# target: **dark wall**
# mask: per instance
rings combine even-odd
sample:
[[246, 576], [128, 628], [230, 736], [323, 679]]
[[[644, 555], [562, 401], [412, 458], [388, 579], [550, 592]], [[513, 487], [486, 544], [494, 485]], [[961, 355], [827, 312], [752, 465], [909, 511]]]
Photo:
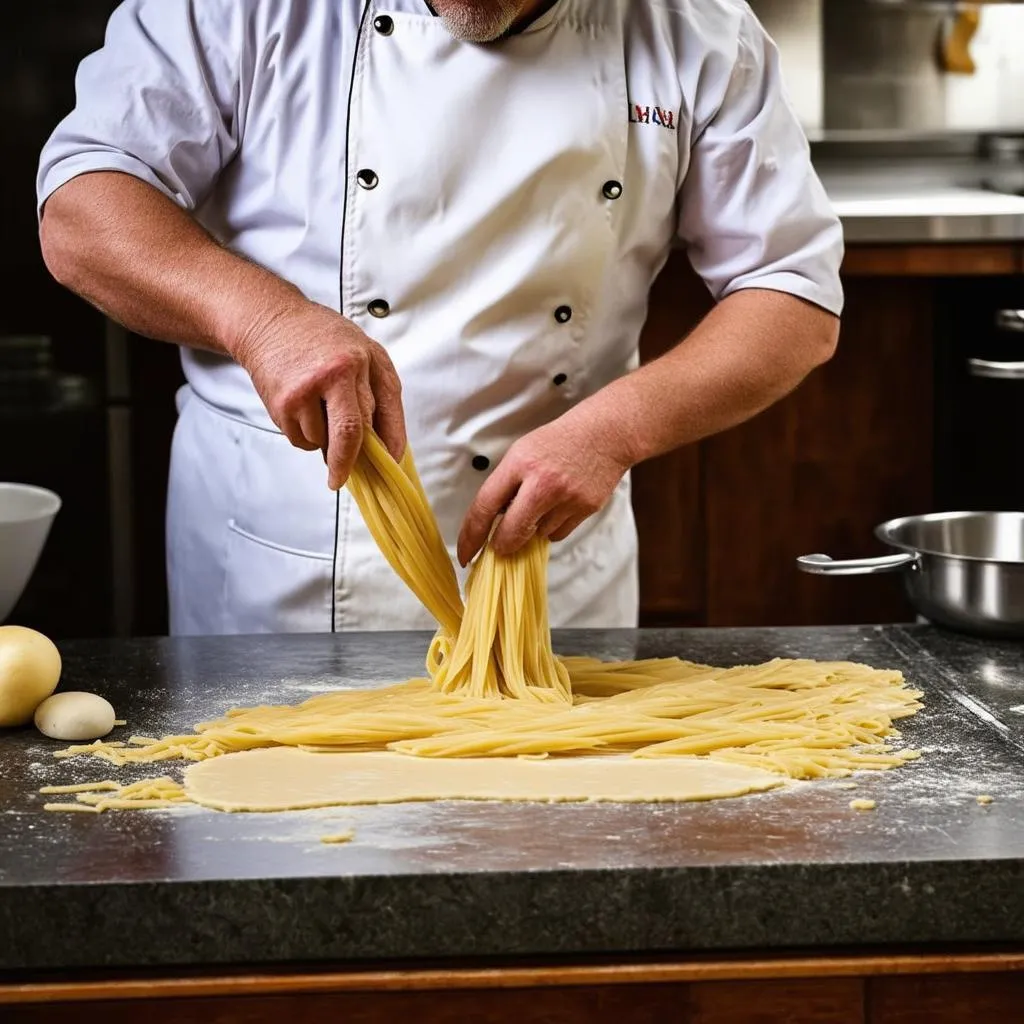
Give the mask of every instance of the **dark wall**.
[[35, 204], [35, 179], [40, 151], [50, 132], [74, 104], [74, 75], [81, 58], [101, 45], [107, 17], [117, 4], [112, 0], [47, 0], [41, 3], [5, 4], [0, 42], [0, 123], [3, 129], [3, 158], [0, 162], [0, 216], [5, 244], [0, 247], [4, 300], [0, 307], [0, 334], [34, 333], [52, 336], [60, 366], [71, 372], [88, 373], [95, 365], [96, 352], [83, 348], [80, 340], [84, 331], [92, 342], [103, 329], [99, 317], [49, 278], [39, 253]]
[[106, 23], [117, 0], [46, 0], [5, 5], [0, 33], [0, 239], [0, 358], [5, 340], [16, 334], [51, 338], [53, 374], [63, 380], [79, 376], [91, 397], [70, 410], [14, 408], [14, 402], [0, 403], [0, 478], [51, 487], [65, 500], [38, 568], [11, 620], [42, 628], [55, 637], [110, 634], [115, 622], [111, 534], [119, 528], [109, 500], [111, 423], [130, 415], [131, 487], [129, 514], [134, 585], [130, 631], [149, 635], [166, 630], [165, 580], [163, 566], [163, 513], [170, 436], [174, 421], [173, 392], [182, 379], [174, 347], [129, 337], [127, 368], [132, 387], [130, 398], [114, 400], [107, 392], [106, 321], [98, 312], [56, 283], [45, 269], [38, 243], [35, 185], [40, 150], [55, 127], [75, 104], [75, 73], [82, 58], [102, 45]]

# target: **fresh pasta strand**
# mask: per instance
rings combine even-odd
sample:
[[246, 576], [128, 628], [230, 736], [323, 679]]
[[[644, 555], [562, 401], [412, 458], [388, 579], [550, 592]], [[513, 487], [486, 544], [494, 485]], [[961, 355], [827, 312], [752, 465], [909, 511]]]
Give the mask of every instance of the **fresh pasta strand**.
[[[370, 431], [348, 485], [382, 554], [439, 623], [426, 657], [427, 676], [384, 688], [326, 693], [296, 705], [229, 709], [221, 718], [196, 725], [190, 734], [73, 746], [56, 757], [90, 756], [118, 765], [172, 761], [192, 762], [263, 747], [284, 746], [335, 753], [385, 750], [418, 757], [520, 757], [550, 759], [583, 755], [696, 758], [752, 766], [793, 778], [825, 778], [896, 767], [919, 756], [916, 751], [895, 747], [899, 734], [893, 723], [918, 711], [922, 694], [908, 687], [901, 673], [849, 662], [777, 658], [763, 664], [723, 668], [671, 658], [611, 663], [588, 657], [557, 658], [552, 649], [547, 602], [548, 541], [536, 538], [515, 556], [499, 557], [488, 544], [470, 571], [464, 604], [455, 571], [408, 450], [398, 464]], [[179, 782], [163, 777], [123, 787], [114, 782], [49, 790], [76, 794], [75, 804], [47, 805], [52, 809], [89, 810], [174, 806], [188, 799]]]
[[604, 674], [586, 663], [584, 686], [577, 688], [572, 671], [568, 670], [574, 693], [571, 704], [439, 693], [427, 678], [379, 689], [326, 693], [296, 705], [230, 709], [222, 718], [197, 725], [193, 734], [166, 737], [148, 746], [127, 746], [105, 751], [89, 744], [76, 750], [120, 765], [178, 760], [190, 762], [261, 747], [290, 746], [330, 752], [388, 750], [417, 756], [452, 757], [569, 756], [587, 754], [616, 754], [640, 757], [700, 757], [762, 768], [795, 778], [837, 777], [859, 770], [893, 768], [917, 757], [916, 751], [896, 748], [896, 721], [918, 711], [920, 694], [906, 685], [900, 673], [852, 663], [828, 663], [781, 658], [762, 665], [722, 669], [667, 659], [654, 664], [648, 685], [639, 687], [636, 675], [617, 665]]
[[411, 451], [407, 449], [401, 464], [396, 463], [375, 433], [367, 430], [359, 457], [347, 485], [374, 539], [386, 560], [438, 622], [441, 629], [453, 638], [460, 630], [463, 606], [454, 568], [415, 468]]
[[348, 485], [374, 539], [387, 560], [439, 623], [439, 632], [428, 654], [427, 669], [437, 688], [443, 692], [495, 698], [504, 697], [566, 703], [572, 700], [568, 672], [553, 654], [547, 615], [546, 568], [549, 543], [536, 538], [522, 552], [502, 559], [487, 545], [470, 572], [463, 607], [454, 568], [417, 474], [409, 449], [397, 464], [374, 432], [369, 432]]
[[39, 791], [44, 794], [75, 794], [75, 803], [52, 803], [44, 805], [44, 810], [101, 813], [110, 809], [164, 809], [189, 802], [182, 785], [168, 776], [144, 780], [128, 785], [122, 785], [112, 780], [105, 780], [97, 783], [57, 787], [44, 787]]

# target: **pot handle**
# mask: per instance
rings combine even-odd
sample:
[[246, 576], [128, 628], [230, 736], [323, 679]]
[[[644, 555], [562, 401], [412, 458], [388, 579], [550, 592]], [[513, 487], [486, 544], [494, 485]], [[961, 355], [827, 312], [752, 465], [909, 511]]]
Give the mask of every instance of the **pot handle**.
[[869, 558], [842, 560], [837, 561], [824, 554], [817, 553], [797, 557], [797, 565], [800, 570], [810, 574], [825, 575], [858, 575], [873, 574], [897, 571], [906, 568], [916, 568], [920, 561], [919, 555], [912, 553], [905, 553]]
[[1005, 362], [990, 361], [972, 358], [967, 361], [970, 376], [994, 379], [1013, 380], [1024, 379], [1024, 362], [1017, 361]]
[[1004, 309], [998, 311], [996, 315], [996, 324], [998, 329], [1009, 332], [1024, 332], [1024, 309]]

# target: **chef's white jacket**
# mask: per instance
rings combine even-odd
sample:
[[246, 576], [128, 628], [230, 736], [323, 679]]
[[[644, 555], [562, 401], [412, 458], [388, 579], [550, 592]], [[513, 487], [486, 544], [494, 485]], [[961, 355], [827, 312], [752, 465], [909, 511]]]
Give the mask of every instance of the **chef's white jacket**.
[[[76, 106], [44, 147], [38, 179], [38, 203], [74, 176], [103, 169], [136, 175], [192, 213], [221, 243], [296, 284], [309, 298], [339, 310], [386, 347], [402, 378], [411, 445], [446, 539], [451, 546], [478, 487], [514, 441], [636, 366], [649, 289], [674, 244], [682, 244], [716, 300], [747, 287], [780, 290], [840, 313], [842, 232], [810, 163], [808, 144], [784, 92], [777, 49], [742, 0], [561, 0], [519, 35], [489, 46], [457, 42], [421, 0], [126, 0], [110, 19], [105, 45], [79, 67]], [[227, 358], [186, 348], [168, 501], [168, 559], [173, 633], [196, 633], [418, 628], [432, 623], [381, 558], [347, 493], [329, 493], [320, 454], [297, 451], [274, 427], [243, 369]], [[636, 541], [627, 476], [606, 508], [552, 552], [550, 607], [554, 626], [634, 626], [637, 614]]]

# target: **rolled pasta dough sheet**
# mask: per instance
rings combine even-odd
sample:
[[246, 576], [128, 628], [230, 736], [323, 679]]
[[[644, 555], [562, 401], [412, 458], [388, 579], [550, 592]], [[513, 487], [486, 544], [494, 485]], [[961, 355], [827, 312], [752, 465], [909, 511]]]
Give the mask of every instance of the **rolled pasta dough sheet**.
[[194, 765], [185, 772], [185, 792], [194, 803], [222, 811], [286, 811], [329, 806], [447, 800], [482, 800], [516, 802], [677, 802], [733, 797], [775, 788], [785, 783], [781, 776], [758, 769], [688, 757], [640, 759], [619, 756], [532, 760], [516, 758], [422, 758], [386, 752], [350, 753], [313, 753], [288, 747], [260, 749], [217, 757]]

